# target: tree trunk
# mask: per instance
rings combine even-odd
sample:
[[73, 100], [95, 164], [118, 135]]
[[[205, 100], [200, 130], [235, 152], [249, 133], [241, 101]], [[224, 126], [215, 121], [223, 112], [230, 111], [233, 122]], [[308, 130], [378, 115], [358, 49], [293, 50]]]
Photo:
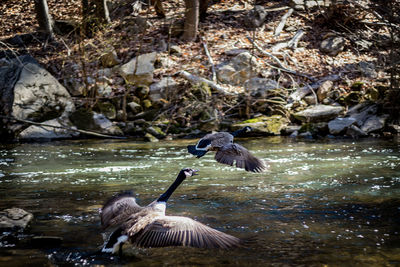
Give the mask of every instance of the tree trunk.
[[188, 41], [194, 41], [197, 35], [199, 18], [199, 0], [185, 0], [186, 9], [185, 10], [185, 20], [184, 29], [183, 40]]
[[109, 13], [107, 5], [107, 0], [82, 0], [82, 22], [84, 31], [87, 36], [92, 36], [94, 32], [99, 28], [97, 27], [105, 23], [109, 23], [110, 21]]
[[36, 13], [36, 17], [37, 19], [39, 24], [40, 30], [48, 34], [49, 38], [52, 39], [54, 38], [53, 27], [53, 21], [49, 12], [48, 6], [47, 4], [47, 0], [34, 0]]
[[110, 23], [111, 21], [109, 15], [109, 11], [107, 5], [107, 0], [95, 0], [96, 10], [96, 17], [99, 19], [101, 23]]

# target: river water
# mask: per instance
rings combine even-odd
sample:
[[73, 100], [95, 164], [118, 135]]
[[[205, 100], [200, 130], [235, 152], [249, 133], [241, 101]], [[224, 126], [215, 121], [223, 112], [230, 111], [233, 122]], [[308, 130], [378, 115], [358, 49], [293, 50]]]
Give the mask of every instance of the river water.
[[[59, 266], [94, 264], [111, 266], [210, 265], [262, 266], [273, 265], [341, 266], [400, 265], [400, 140], [367, 139], [358, 141], [346, 140], [300, 141], [277, 137], [254, 139], [241, 139], [237, 141], [270, 164], [269, 171], [260, 174], [248, 172], [216, 163], [211, 154], [198, 159], [186, 152], [186, 146], [196, 140], [165, 141], [157, 143], [93, 140], [8, 145], [0, 147], [0, 210], [11, 207], [20, 207], [34, 214], [35, 218], [30, 227], [16, 239], [0, 238], [0, 266], [24, 266], [28, 265]], [[109, 197], [123, 190], [134, 190], [139, 204], [146, 205], [158, 197], [174, 180], [179, 170], [185, 166], [200, 169], [199, 175], [186, 180], [175, 192], [168, 203], [167, 214], [187, 216], [232, 235], [253, 240], [247, 247], [230, 250], [213, 250], [175, 247], [142, 249], [126, 246], [123, 258], [94, 254], [103, 243], [98, 210]], [[63, 238], [62, 246], [36, 248], [27, 241], [34, 235], [58, 236]]]

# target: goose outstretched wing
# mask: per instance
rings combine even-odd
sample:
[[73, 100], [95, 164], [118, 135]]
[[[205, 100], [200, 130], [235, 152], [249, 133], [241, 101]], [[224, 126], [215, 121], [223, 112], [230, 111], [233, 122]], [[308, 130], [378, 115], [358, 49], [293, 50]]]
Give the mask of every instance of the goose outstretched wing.
[[246, 148], [238, 144], [232, 143], [233, 144], [228, 144], [218, 149], [215, 155], [215, 159], [220, 163], [225, 164], [232, 166], [236, 161], [236, 167], [243, 168], [247, 171], [256, 172], [260, 172], [265, 171], [266, 167], [262, 161], [256, 157], [251, 154]]
[[176, 216], [161, 216], [156, 218], [139, 232], [130, 234], [128, 229], [128, 234], [129, 234], [133, 244], [139, 247], [155, 247], [178, 246], [182, 246], [202, 248], [223, 248], [225, 249], [240, 246], [242, 242], [241, 239], [235, 237], [224, 233], [209, 227], [201, 223], [186, 217]]
[[144, 208], [137, 204], [132, 192], [124, 192], [113, 197], [106, 202], [101, 210], [101, 223], [104, 229], [110, 226], [118, 225], [124, 222], [133, 214], [138, 212]]

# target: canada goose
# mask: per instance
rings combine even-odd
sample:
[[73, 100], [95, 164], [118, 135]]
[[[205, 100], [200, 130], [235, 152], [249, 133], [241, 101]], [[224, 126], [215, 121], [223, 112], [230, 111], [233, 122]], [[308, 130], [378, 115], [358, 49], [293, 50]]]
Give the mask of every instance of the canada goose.
[[166, 216], [165, 213], [167, 200], [180, 184], [187, 178], [197, 174], [198, 170], [188, 168], [184, 168], [179, 173], [173, 184], [156, 200], [147, 206], [143, 207], [139, 206], [131, 193], [124, 193], [111, 198], [103, 207], [101, 211], [101, 222], [104, 229], [113, 226], [119, 227], [110, 235], [108, 240], [102, 249], [102, 252], [115, 253], [118, 251], [122, 254], [122, 245], [128, 240], [134, 245], [140, 247], [155, 247], [178, 246], [185, 246], [201, 248], [225, 248], [236, 247], [241, 244], [241, 239], [234, 237], [211, 228], [201, 223], [186, 217], [176, 216]]
[[240, 145], [233, 142], [234, 137], [247, 132], [251, 132], [252, 128], [248, 126], [243, 128], [232, 133], [224, 132], [211, 133], [206, 135], [198, 141], [196, 145], [188, 145], [187, 148], [189, 153], [195, 155], [199, 158], [205, 155], [209, 151], [216, 151], [215, 160], [222, 164], [226, 164], [232, 166], [235, 161], [236, 163], [236, 167], [243, 168], [247, 171], [256, 172], [262, 172], [266, 167], [262, 161], [251, 154], [247, 149]]

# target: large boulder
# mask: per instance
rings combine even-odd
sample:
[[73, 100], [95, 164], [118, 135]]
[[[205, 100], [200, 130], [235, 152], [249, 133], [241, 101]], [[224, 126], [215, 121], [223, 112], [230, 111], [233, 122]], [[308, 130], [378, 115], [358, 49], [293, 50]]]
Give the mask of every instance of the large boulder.
[[[8, 61], [3, 60], [0, 69], [0, 114], [7, 116], [11, 116], [23, 120], [30, 120], [36, 122], [41, 122], [60, 117], [66, 118], [75, 108], [74, 104], [68, 92], [49, 72], [44, 69], [30, 56], [23, 56]], [[2, 121], [0, 124], [0, 135], [2, 140], [13, 139], [28, 125], [24, 124], [18, 124]]]
[[[76, 127], [72, 125], [72, 124], [68, 118], [56, 118], [42, 123], [42, 126], [32, 125], [25, 129], [19, 134], [18, 139], [22, 140], [43, 139], [47, 140], [48, 139], [68, 139], [79, 136], [79, 132], [75, 131]], [[50, 125], [48, 126], [43, 126], [45, 125]]]
[[378, 110], [378, 105], [371, 102], [363, 102], [356, 105], [349, 109], [346, 113], [346, 117], [350, 117], [354, 119], [355, 119], [355, 123], [358, 127], [362, 127], [369, 117], [370, 117], [377, 114]]
[[116, 135], [123, 135], [122, 130], [117, 126], [112, 123], [105, 115], [98, 113], [82, 108], [76, 111], [69, 117], [73, 124], [77, 126], [78, 129], [91, 131], [98, 132], [103, 134]]
[[18, 208], [10, 208], [4, 210], [0, 212], [0, 231], [2, 231], [14, 229], [25, 229], [32, 220], [33, 218], [33, 214], [25, 211], [25, 210]]
[[320, 105], [316, 105], [314, 106], [306, 109], [302, 111], [298, 112], [292, 115], [297, 119], [306, 122], [322, 122], [329, 121], [336, 117], [342, 112], [344, 108], [340, 106]]
[[240, 54], [235, 57], [229, 62], [217, 68], [217, 73], [218, 79], [223, 83], [235, 85], [242, 85], [246, 81], [251, 78], [256, 76], [259, 71], [260, 66], [255, 57], [248, 52], [245, 52]]
[[272, 116], [262, 116], [252, 119], [251, 119], [231, 125], [231, 130], [234, 131], [238, 130], [246, 126], [250, 126], [253, 130], [252, 133], [256, 135], [280, 135], [282, 129], [284, 129], [288, 124], [288, 120], [280, 115], [274, 115]]
[[151, 53], [143, 54], [136, 57], [131, 60], [127, 63], [121, 66], [119, 71], [122, 77], [124, 77], [127, 82], [132, 84], [139, 85], [148, 85], [152, 83], [153, 79], [154, 67], [154, 63], [156, 59], [156, 51]]
[[385, 127], [386, 120], [388, 117], [387, 115], [377, 116], [376, 115], [372, 115], [365, 121], [361, 128], [361, 130], [368, 134], [369, 133], [381, 130], [382, 129]]
[[328, 126], [330, 134], [336, 135], [341, 133], [345, 131], [348, 127], [355, 123], [356, 120], [353, 118], [348, 117], [350, 118], [337, 118], [333, 120], [331, 120], [328, 124]]

